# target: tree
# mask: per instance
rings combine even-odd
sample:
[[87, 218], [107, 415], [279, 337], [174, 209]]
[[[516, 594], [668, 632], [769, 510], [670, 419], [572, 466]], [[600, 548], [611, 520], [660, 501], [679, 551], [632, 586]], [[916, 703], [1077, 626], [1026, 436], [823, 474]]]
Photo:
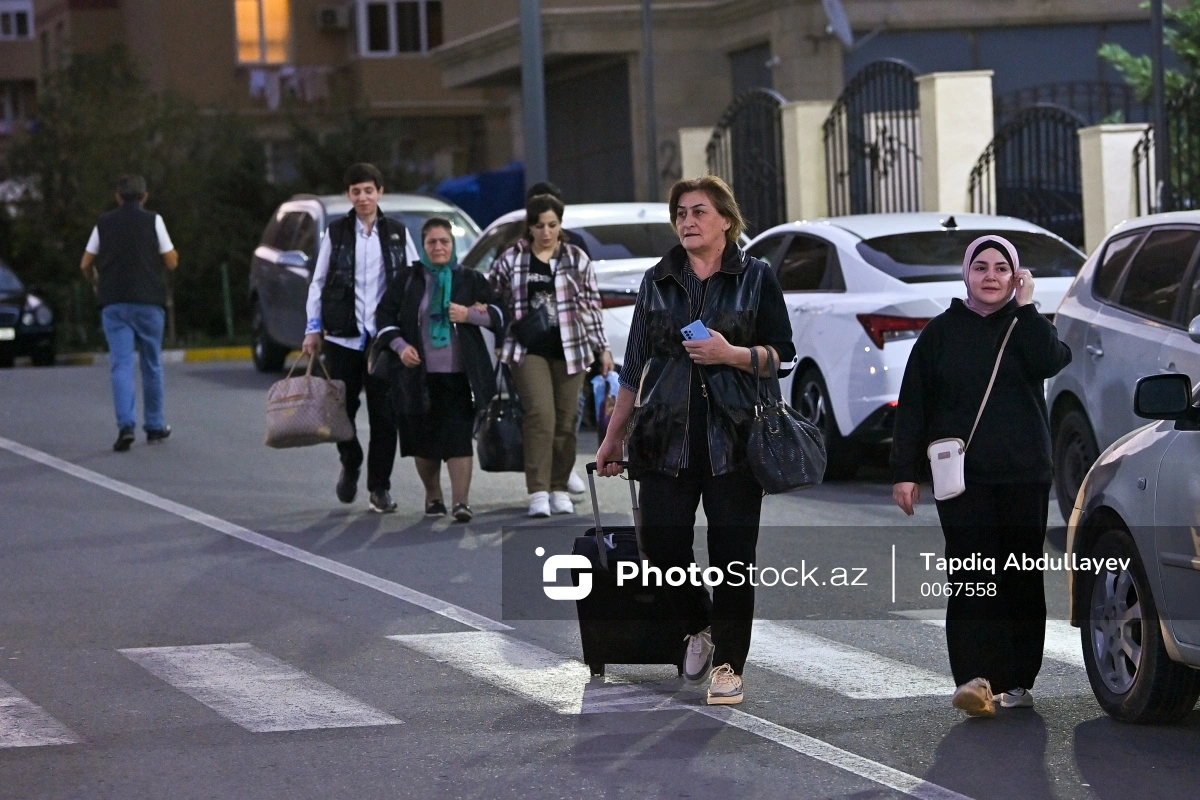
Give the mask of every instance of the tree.
[[[1164, 46], [1176, 56], [1184, 70], [1165, 70], [1165, 93], [1168, 98], [1181, 94], [1189, 82], [1200, 76], [1200, 0], [1186, 0], [1180, 9], [1174, 9], [1164, 4]], [[1134, 90], [1142, 102], [1150, 102], [1152, 94], [1152, 66], [1150, 56], [1134, 56], [1119, 45], [1110, 43], [1102, 46], [1097, 53], [1111, 64]], [[1141, 8], [1148, 8], [1148, 3], [1143, 3]]]

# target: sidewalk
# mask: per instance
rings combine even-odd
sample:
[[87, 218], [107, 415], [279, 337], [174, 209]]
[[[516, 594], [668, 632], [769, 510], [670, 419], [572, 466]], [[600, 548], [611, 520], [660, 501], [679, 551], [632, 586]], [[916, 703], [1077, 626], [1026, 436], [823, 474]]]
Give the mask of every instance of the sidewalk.
[[[247, 346], [230, 346], [226, 347], [216, 347], [162, 350], [162, 363], [230, 361], [251, 361], [251, 348]], [[57, 355], [56, 366], [86, 366], [108, 364], [108, 353], [68, 353]], [[19, 360], [17, 366], [23, 366]]]

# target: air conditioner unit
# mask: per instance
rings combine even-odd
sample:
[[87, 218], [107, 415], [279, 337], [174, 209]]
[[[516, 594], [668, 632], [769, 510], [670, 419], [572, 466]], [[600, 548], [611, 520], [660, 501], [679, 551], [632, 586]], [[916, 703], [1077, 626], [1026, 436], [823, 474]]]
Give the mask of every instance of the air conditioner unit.
[[316, 11], [316, 16], [318, 28], [324, 31], [342, 31], [349, 30], [351, 23], [351, 5], [331, 5], [319, 7]]

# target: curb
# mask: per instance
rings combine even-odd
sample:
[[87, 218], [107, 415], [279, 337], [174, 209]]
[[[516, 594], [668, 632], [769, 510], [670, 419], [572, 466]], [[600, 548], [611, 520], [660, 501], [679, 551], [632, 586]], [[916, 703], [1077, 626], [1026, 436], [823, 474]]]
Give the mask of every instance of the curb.
[[[162, 363], [189, 363], [231, 361], [249, 361], [252, 357], [250, 346], [230, 346], [226, 347], [163, 350], [161, 356]], [[56, 366], [94, 366], [108, 363], [108, 353], [70, 353], [57, 355]]]

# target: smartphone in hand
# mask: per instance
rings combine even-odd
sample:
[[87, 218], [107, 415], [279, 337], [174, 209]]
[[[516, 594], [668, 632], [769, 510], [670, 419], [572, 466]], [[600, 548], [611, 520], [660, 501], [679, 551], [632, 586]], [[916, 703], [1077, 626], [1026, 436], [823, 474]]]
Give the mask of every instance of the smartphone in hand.
[[680, 330], [684, 339], [688, 341], [697, 341], [711, 338], [711, 335], [704, 324], [701, 320], [696, 320]]

